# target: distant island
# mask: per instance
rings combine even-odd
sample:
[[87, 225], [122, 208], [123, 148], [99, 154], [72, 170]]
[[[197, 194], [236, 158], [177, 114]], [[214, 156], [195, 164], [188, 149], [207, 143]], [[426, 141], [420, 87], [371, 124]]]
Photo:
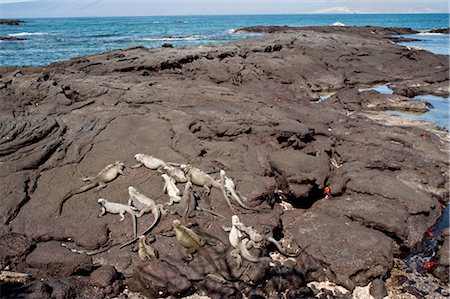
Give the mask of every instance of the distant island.
[[0, 25], [21, 25], [19, 24], [24, 23], [24, 21], [15, 19], [0, 19]]

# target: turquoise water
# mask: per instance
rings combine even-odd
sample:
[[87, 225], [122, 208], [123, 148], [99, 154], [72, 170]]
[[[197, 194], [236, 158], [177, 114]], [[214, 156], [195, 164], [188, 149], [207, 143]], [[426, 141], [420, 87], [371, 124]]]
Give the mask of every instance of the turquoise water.
[[[397, 111], [387, 111], [388, 113], [416, 119], [421, 120], [438, 125], [438, 126], [447, 130], [450, 130], [450, 98], [445, 98], [432, 95], [419, 95], [413, 98], [419, 100], [424, 100], [428, 102], [434, 106], [428, 112], [421, 114], [417, 114], [405, 113]], [[385, 84], [363, 89], [359, 89], [359, 91], [372, 90], [378, 91], [379, 93], [386, 94], [393, 94], [393, 90], [389, 89], [389, 84]]]
[[370, 25], [388, 27], [409, 27], [419, 30], [448, 27], [449, 19], [449, 14], [364, 14], [310, 15], [270, 15], [228, 16], [190, 16], [156, 17], [114, 17], [92, 18], [47, 18], [23, 19], [27, 22], [19, 26], [0, 26], [0, 36], [7, 36], [28, 38], [24, 41], [0, 41], [0, 66], [9, 65], [44, 65], [49, 63], [68, 59], [72, 57], [86, 55], [117, 49], [141, 45], [147, 47], [159, 47], [164, 43], [170, 43], [176, 46], [192, 45], [214, 43], [220, 43], [253, 36], [249, 34], [239, 34], [233, 33], [233, 29], [256, 25], [288, 25], [293, 26], [330, 25], [336, 22], [340, 22], [350, 26], [359, 26]]
[[407, 35], [400, 35], [402, 36], [410, 38], [420, 39], [420, 41], [410, 42], [404, 42], [398, 44], [411, 47], [415, 47], [427, 50], [433, 53], [437, 54], [450, 55], [450, 45], [449, 36], [450, 35], [446, 34], [419, 33], [421, 34]]
[[450, 98], [444, 98], [436, 96], [430, 95], [420, 95], [413, 98], [418, 99], [424, 100], [432, 104], [434, 108], [430, 109], [430, 111], [420, 115], [411, 114], [403, 113], [396, 111], [389, 111], [389, 113], [403, 116], [425, 121], [431, 123], [435, 124], [442, 128], [446, 129], [448, 132], [450, 129]]

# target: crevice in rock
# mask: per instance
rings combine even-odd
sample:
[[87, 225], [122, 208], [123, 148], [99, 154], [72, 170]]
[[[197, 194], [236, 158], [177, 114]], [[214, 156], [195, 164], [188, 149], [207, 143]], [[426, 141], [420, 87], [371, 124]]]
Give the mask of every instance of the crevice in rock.
[[378, 231], [382, 233], [393, 240], [399, 247], [400, 251], [405, 254], [409, 254], [410, 253], [410, 249], [404, 242], [400, 237], [393, 232], [389, 231], [382, 227], [376, 224], [372, 224], [368, 223], [365, 219], [355, 217], [351, 215], [345, 215], [345, 217], [352, 221], [357, 223], [367, 228], [372, 229]]
[[32, 178], [34, 179], [28, 177], [23, 183], [23, 191], [24, 195], [22, 199], [18, 204], [15, 209], [11, 212], [5, 222], [6, 225], [9, 225], [15, 218], [18, 214], [22, 208], [31, 198], [36, 186], [36, 179]]

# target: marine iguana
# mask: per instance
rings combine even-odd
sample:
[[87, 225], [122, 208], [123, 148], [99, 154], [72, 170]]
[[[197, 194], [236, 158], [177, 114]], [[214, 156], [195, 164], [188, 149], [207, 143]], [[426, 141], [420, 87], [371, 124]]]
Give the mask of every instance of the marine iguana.
[[220, 190], [228, 205], [234, 214], [236, 213], [226, 193], [226, 191], [223, 185], [213, 179], [210, 175], [203, 171], [199, 169], [188, 164], [183, 164], [179, 166], [186, 174], [187, 178], [194, 184], [198, 186], [202, 186], [206, 191], [208, 195], [212, 187]]
[[147, 168], [154, 170], [155, 170], [167, 165], [164, 161], [153, 156], [140, 153], [139, 153], [135, 155], [135, 158], [139, 163], [131, 167], [133, 168], [137, 168], [143, 165]]
[[192, 184], [189, 180], [185, 185], [185, 188], [182, 194], [181, 199], [178, 205], [177, 210], [172, 213], [176, 213], [182, 217], [183, 223], [184, 225], [188, 225], [190, 223], [189, 218], [195, 210], [207, 212], [215, 216], [225, 219], [224, 216], [211, 210], [200, 207], [197, 204], [196, 196], [192, 194]]
[[220, 181], [222, 185], [225, 189], [227, 193], [228, 194], [243, 208], [249, 210], [258, 211], [262, 211], [262, 210], [245, 205], [238, 194], [237, 194], [235, 189], [235, 185], [232, 179], [227, 177], [224, 170], [220, 170]]
[[[145, 235], [155, 226], [162, 216], [166, 215], [166, 212], [161, 204], [156, 204], [154, 200], [142, 194], [136, 190], [133, 186], [129, 186], [128, 189], [129, 193], [129, 197], [128, 204], [129, 205], [133, 204], [139, 211], [136, 215], [136, 217], [141, 217], [144, 213], [148, 212], [152, 213], [154, 219], [152, 223], [141, 235]], [[133, 243], [139, 239], [133, 238], [132, 240], [120, 246], [120, 249]]]
[[136, 208], [131, 206], [119, 203], [111, 202], [103, 198], [99, 198], [98, 203], [102, 204], [101, 212], [98, 217], [104, 216], [103, 215], [107, 212], [113, 214], [119, 214], [121, 218], [120, 218], [119, 222], [122, 222], [125, 218], [125, 213], [129, 213], [131, 215], [133, 223], [133, 235], [135, 239], [137, 236], [137, 227], [135, 211], [137, 210]]
[[124, 163], [120, 162], [119, 160], [114, 163], [107, 166], [94, 177], [83, 177], [82, 180], [85, 181], [90, 181], [90, 183], [77, 189], [74, 189], [70, 191], [64, 196], [59, 205], [58, 212], [59, 216], [62, 212], [63, 206], [66, 201], [74, 195], [84, 192], [96, 187], [96, 191], [106, 187], [106, 183], [107, 183], [115, 179], [119, 174], [123, 175]]
[[[267, 241], [275, 245], [280, 253], [285, 256], [290, 257], [296, 257], [300, 255], [301, 251], [294, 253], [289, 253], [285, 251], [279, 242], [272, 237], [265, 234], [262, 235], [256, 230], [252, 227], [247, 226], [242, 223], [237, 215], [232, 215], [232, 226], [237, 228], [241, 232], [243, 232], [248, 235], [251, 241], [253, 241], [253, 247], [260, 248], [263, 242]], [[230, 233], [230, 239], [232, 236], [230, 231]]]
[[252, 247], [259, 248], [259, 246], [256, 246], [255, 242], [251, 240], [244, 236], [237, 226], [240, 222], [241, 223], [237, 215], [232, 215], [232, 226], [229, 228], [223, 227], [224, 230], [229, 232], [229, 241], [234, 249], [229, 254], [237, 259], [237, 265], [239, 269], [242, 262], [241, 255], [245, 259], [251, 262], [255, 262], [270, 261], [270, 258], [266, 257], [256, 257], [252, 255], [248, 249], [251, 249]]
[[157, 259], [159, 256], [158, 251], [146, 243], [146, 238], [144, 235], [140, 235], [138, 239], [139, 239], [138, 248], [138, 256], [139, 256], [141, 260], [145, 261], [147, 259], [151, 260], [153, 259]]
[[184, 172], [180, 169], [172, 165], [170, 164], [172, 163], [168, 163], [162, 167], [161, 170], [172, 178], [178, 183], [184, 183], [188, 181], [186, 177]]
[[176, 203], [180, 202], [181, 198], [179, 195], [180, 191], [176, 186], [175, 181], [175, 180], [167, 175], [168, 174], [163, 173], [161, 176], [164, 180], [165, 181], [163, 191], [168, 193], [167, 194], [169, 195], [169, 200], [170, 198], [168, 205], [171, 205], [176, 202]]
[[188, 257], [189, 261], [193, 259], [193, 253], [197, 252], [212, 266], [216, 273], [228, 281], [237, 281], [238, 278], [228, 277], [222, 273], [211, 257], [203, 247], [205, 243], [194, 231], [181, 224], [180, 220], [176, 219], [173, 222], [173, 228], [175, 232], [177, 240], [181, 245], [187, 249]]

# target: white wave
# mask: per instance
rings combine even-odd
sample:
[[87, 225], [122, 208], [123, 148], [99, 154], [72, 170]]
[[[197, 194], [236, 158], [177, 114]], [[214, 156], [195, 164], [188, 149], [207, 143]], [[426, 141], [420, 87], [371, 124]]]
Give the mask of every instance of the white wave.
[[8, 34], [8, 36], [14, 37], [25, 36], [42, 35], [44, 35], [48, 33], [40, 32], [22, 32], [20, 33]]
[[200, 40], [205, 38], [201, 36], [190, 36], [188, 37], [158, 37], [152, 38], [154, 37], [148, 38], [141, 38], [141, 40], [150, 41], [183, 41]]
[[333, 26], [341, 26], [339, 27], [347, 26], [343, 23], [339, 22], [336, 22], [331, 25]]
[[236, 29], [232, 29], [234, 28], [226, 30], [226, 32], [231, 34], [236, 33]]
[[446, 35], [443, 33], [438, 33], [424, 32], [419, 32], [421, 33], [417, 33], [417, 35]]

